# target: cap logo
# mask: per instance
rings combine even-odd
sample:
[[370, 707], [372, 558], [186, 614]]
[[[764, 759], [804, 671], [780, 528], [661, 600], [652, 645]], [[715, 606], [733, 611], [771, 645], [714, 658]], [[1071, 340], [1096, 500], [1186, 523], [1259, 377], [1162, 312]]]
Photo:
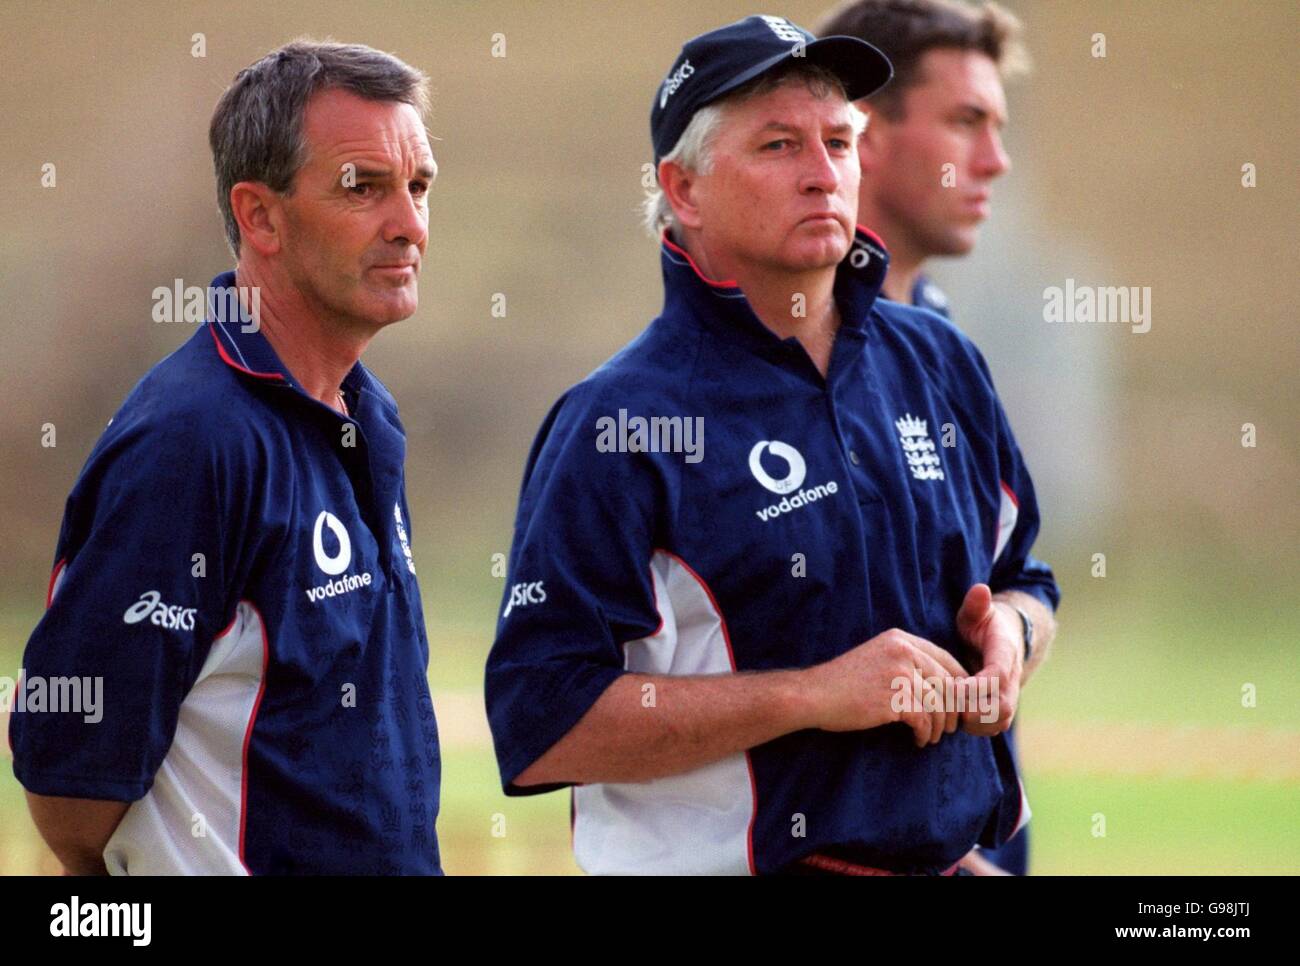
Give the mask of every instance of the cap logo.
[[805, 42], [805, 38], [799, 29], [783, 18], [774, 16], [762, 15], [761, 18], [780, 40], [792, 43], [801, 44]]
[[661, 110], [664, 109], [670, 96], [696, 71], [687, 59], [663, 82], [659, 104]]

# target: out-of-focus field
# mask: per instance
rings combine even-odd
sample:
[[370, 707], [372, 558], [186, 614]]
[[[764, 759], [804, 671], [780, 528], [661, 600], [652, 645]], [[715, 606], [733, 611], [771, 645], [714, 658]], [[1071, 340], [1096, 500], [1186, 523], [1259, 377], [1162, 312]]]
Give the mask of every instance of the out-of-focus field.
[[[1293, 873], [1300, 869], [1300, 690], [1293, 643], [1300, 638], [1300, 619], [1270, 596], [1255, 599], [1229, 588], [1183, 592], [1173, 575], [1150, 584], [1148, 596], [1136, 596], [1102, 580], [1067, 590], [1062, 633], [1050, 662], [1025, 692], [1019, 728], [1032, 813], [1033, 871], [1040, 874]], [[449, 874], [572, 873], [567, 793], [508, 799], [501, 792], [481, 706], [482, 663], [489, 645], [499, 581], [445, 580], [426, 603], [433, 649], [430, 676], [444, 740], [442, 807], [438, 828], [445, 868]], [[58, 871], [37, 838], [7, 760], [0, 776], [0, 874]], [[16, 670], [23, 642], [37, 611], [10, 608], [0, 622], [0, 666]], [[1242, 687], [1256, 687], [1256, 707], [1242, 707]], [[1094, 834], [1104, 819], [1104, 837]]]

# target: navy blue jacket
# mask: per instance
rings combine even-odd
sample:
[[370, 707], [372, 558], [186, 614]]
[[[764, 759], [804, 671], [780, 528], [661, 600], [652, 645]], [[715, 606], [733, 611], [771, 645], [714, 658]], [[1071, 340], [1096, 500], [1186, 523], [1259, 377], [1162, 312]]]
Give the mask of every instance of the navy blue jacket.
[[[504, 787], [512, 795], [549, 789], [516, 786], [515, 778], [572, 728], [611, 683], [624, 673], [699, 674], [807, 667], [830, 659], [895, 626], [963, 654], [954, 616], [972, 583], [1022, 589], [1054, 606], [1058, 591], [1050, 575], [1026, 567], [1039, 522], [1033, 487], [981, 355], [953, 325], [932, 313], [877, 299], [888, 258], [878, 239], [861, 229], [834, 285], [842, 320], [825, 379], [796, 339], [780, 339], [755, 316], [739, 287], [703, 278], [684, 251], [665, 239], [661, 249], [666, 301], [662, 313], [641, 335], [558, 401], [542, 425], [526, 466], [501, 617], [487, 667], [486, 700]], [[683, 775], [639, 783], [585, 785], [574, 789], [574, 848], [579, 865], [591, 872], [769, 872], [823, 849], [896, 872], [947, 868], [976, 844], [1003, 843], [1027, 817], [1023, 792], [1004, 740], [957, 732], [931, 747], [916, 749], [909, 728], [896, 724], [858, 732], [799, 731]], [[704, 445], [686, 453], [686, 426], [702, 426]]]

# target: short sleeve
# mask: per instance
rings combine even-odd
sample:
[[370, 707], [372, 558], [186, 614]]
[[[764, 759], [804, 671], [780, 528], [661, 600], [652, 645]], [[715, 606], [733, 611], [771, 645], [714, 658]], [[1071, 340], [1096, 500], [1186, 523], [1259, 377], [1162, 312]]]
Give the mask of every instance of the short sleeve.
[[514, 779], [568, 732], [624, 670], [623, 643], [653, 634], [660, 622], [649, 567], [664, 516], [666, 481], [648, 454], [603, 451], [598, 444], [598, 420], [617, 411], [597, 404], [598, 396], [581, 385], [557, 402], [537, 435], [525, 472], [496, 639], [488, 659], [485, 679], [487, 710], [506, 794], [532, 794], [562, 786], [515, 786]]
[[47, 609], [27, 643], [10, 726], [15, 775], [26, 790], [43, 795], [133, 801], [146, 794], [173, 740], [182, 701], [197, 677], [212, 642], [233, 615], [235, 550], [247, 529], [237, 492], [252, 481], [241, 480], [200, 415], [148, 426], [118, 416], [97, 445], [66, 504]]

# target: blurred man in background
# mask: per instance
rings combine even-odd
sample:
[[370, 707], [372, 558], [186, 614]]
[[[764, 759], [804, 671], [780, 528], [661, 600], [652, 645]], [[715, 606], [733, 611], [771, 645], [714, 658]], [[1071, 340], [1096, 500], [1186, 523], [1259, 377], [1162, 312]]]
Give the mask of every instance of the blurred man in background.
[[[859, 222], [880, 234], [892, 256], [882, 292], [887, 298], [950, 316], [948, 298], [922, 271], [930, 257], [967, 255], [974, 247], [980, 225], [990, 212], [991, 184], [1011, 167], [1000, 137], [1007, 115], [1002, 81], [1028, 68], [1017, 19], [992, 2], [976, 7], [946, 0], [850, 0], [823, 19], [816, 31], [819, 36], [844, 34], [867, 40], [882, 49], [894, 65], [895, 77], [889, 86], [858, 105], [869, 113], [869, 123], [858, 143], [862, 175], [858, 211]], [[971, 871], [994, 874], [1001, 870], [1024, 875], [1028, 864], [1028, 827], [1004, 847], [973, 854], [968, 863]], [[1031, 620], [1045, 629], [1052, 628], [1057, 598], [1046, 591], [1047, 582], [1023, 603]], [[1050, 577], [1047, 565], [1031, 558], [1027, 565]], [[1014, 751], [1013, 731], [1007, 735]]]
[[[396, 58], [365, 46], [301, 41], [282, 47], [239, 73], [216, 107], [210, 126], [219, 207], [237, 264], [208, 287], [206, 321], [190, 339], [138, 382], [99, 439], [68, 501], [45, 613], [26, 646], [22, 692], [10, 723], [15, 768], [40, 833], [68, 872], [133, 874], [440, 873], [435, 831], [440, 777], [438, 737], [427, 680], [428, 644], [410, 547], [404, 477], [405, 437], [392, 396], [358, 359], [379, 330], [414, 313], [428, 229], [427, 193], [436, 172], [423, 122], [427, 101], [425, 76]], [[103, 699], [89, 715], [47, 705], [50, 681], [90, 682]]]

